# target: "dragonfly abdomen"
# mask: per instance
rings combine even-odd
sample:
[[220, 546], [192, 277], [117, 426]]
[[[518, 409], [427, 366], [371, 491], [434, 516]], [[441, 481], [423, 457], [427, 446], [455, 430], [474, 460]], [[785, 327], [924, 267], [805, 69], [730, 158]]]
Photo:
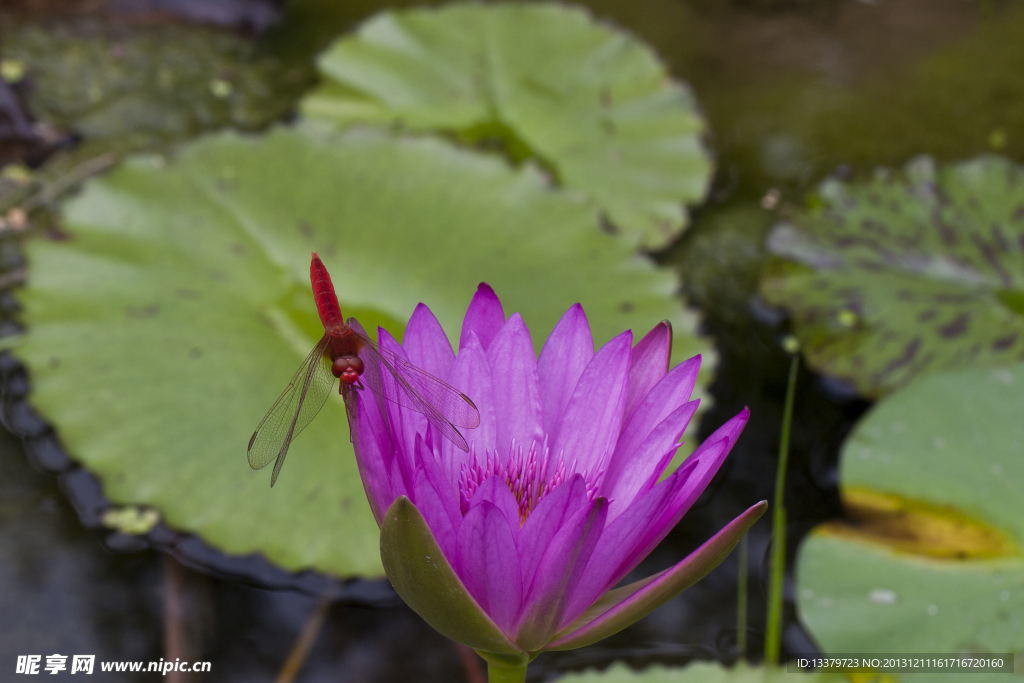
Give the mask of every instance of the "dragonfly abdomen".
[[343, 318], [334, 288], [328, 272], [319, 258], [317, 253], [313, 251], [310, 270], [311, 282], [318, 313], [325, 328], [335, 324], [343, 323]]

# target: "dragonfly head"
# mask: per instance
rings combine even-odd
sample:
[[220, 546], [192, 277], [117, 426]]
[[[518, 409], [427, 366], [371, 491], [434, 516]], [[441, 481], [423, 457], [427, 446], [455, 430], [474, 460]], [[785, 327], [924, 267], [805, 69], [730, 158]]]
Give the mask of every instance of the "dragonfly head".
[[353, 384], [357, 382], [364, 369], [363, 361], [357, 356], [344, 355], [339, 357], [333, 361], [332, 368], [332, 373], [341, 380], [342, 383]]

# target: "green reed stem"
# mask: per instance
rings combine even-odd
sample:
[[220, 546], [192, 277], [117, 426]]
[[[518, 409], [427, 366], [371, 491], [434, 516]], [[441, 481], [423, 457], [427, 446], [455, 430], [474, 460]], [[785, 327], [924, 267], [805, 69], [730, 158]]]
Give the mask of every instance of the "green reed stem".
[[736, 643], [738, 659], [742, 660], [746, 658], [747, 617], [748, 613], [747, 601], [748, 597], [748, 538], [745, 533], [739, 542], [738, 557], [738, 586], [737, 609], [737, 639]]
[[768, 602], [768, 611], [765, 641], [765, 660], [770, 665], [777, 665], [779, 660], [781, 637], [783, 592], [784, 588], [786, 515], [784, 504], [784, 495], [793, 408], [800, 354], [794, 353], [792, 357], [785, 400], [775, 489], [771, 557], [771, 567]]

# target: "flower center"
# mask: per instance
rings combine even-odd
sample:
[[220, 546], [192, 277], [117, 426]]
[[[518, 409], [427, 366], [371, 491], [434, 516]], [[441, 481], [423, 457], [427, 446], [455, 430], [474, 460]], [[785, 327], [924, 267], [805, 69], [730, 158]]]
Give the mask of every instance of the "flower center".
[[[552, 461], [546, 441], [539, 447], [543, 455], [538, 454], [538, 444], [534, 441], [527, 452], [513, 439], [508, 457], [501, 459], [494, 451], [487, 450], [482, 462], [475, 452], [471, 452], [469, 461], [462, 464], [459, 481], [460, 504], [463, 515], [468, 512], [473, 495], [484, 482], [493, 476], [499, 477], [504, 481], [515, 498], [519, 509], [520, 525], [524, 524], [528, 516], [544, 496], [572, 477], [576, 472], [576, 459], [567, 468], [561, 454]], [[599, 482], [599, 477], [593, 481], [583, 472], [587, 487], [588, 498], [593, 499]]]

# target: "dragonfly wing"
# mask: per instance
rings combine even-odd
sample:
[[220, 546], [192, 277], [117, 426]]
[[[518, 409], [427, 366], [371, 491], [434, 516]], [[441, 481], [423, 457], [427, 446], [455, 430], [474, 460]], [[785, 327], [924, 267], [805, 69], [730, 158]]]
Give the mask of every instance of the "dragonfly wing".
[[360, 378], [374, 392], [397, 404], [423, 414], [439, 432], [462, 450], [468, 451], [468, 444], [455, 427], [476, 428], [480, 421], [479, 411], [470, 399], [453, 387], [415, 366], [391, 351], [380, 349], [368, 338], [359, 333], [362, 344], [359, 354], [364, 363], [364, 370]]
[[[472, 429], [480, 425], [480, 412], [470, 398], [451, 386], [395, 354], [390, 353], [389, 363], [412, 388], [438, 411], [444, 418], [455, 426]], [[383, 355], [387, 351], [377, 351]]]
[[255, 431], [250, 441], [248, 451], [248, 462], [253, 469], [260, 469], [276, 458], [276, 462], [271, 482], [272, 487], [277, 478], [291, 442], [309, 423], [322, 408], [331, 392], [335, 379], [331, 371], [331, 361], [325, 354], [330, 337], [325, 335], [307, 357], [286, 388], [272, 406]]

